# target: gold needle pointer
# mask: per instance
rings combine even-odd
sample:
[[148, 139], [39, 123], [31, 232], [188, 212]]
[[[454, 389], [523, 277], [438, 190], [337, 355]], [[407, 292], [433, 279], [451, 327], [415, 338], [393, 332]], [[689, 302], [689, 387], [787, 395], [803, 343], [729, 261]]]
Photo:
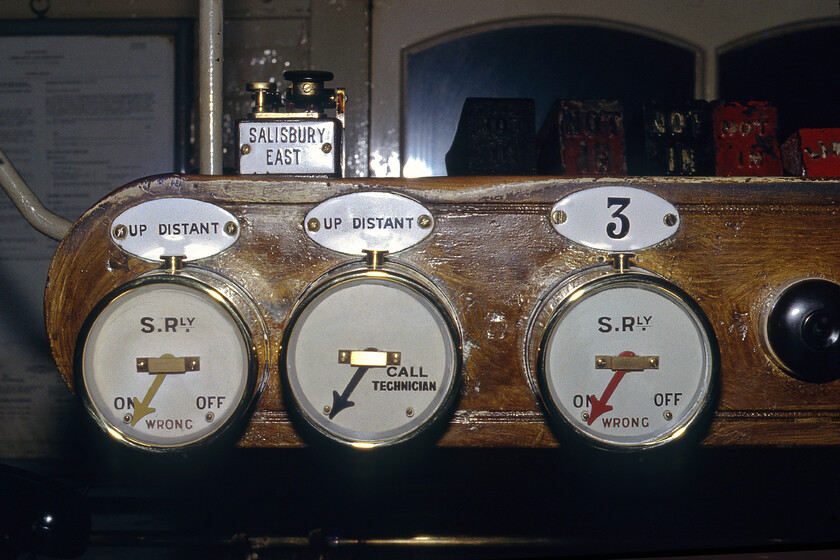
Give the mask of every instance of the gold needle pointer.
[[142, 401], [136, 397], [132, 399], [134, 410], [130, 424], [133, 427], [145, 416], [157, 410], [149, 406], [167, 375], [172, 374], [182, 374], [188, 371], [195, 371], [199, 369], [200, 361], [199, 357], [185, 357], [177, 358], [170, 354], [165, 354], [158, 358], [136, 358], [137, 372], [147, 372], [156, 376]]

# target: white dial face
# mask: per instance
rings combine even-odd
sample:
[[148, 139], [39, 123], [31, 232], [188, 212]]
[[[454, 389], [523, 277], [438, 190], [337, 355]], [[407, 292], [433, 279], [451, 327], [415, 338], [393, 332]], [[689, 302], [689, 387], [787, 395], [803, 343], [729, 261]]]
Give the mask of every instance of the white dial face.
[[332, 285], [316, 293], [290, 327], [284, 365], [289, 389], [300, 412], [318, 430], [334, 440], [361, 447], [392, 443], [410, 437], [434, 420], [450, 401], [453, 395], [459, 361], [459, 349], [451, 322], [431, 297], [412, 283], [382, 272], [370, 272]]
[[714, 335], [687, 296], [665, 282], [638, 275], [611, 275], [592, 282], [572, 293], [560, 306], [548, 327], [541, 352], [538, 379], [547, 407], [580, 434], [601, 446], [630, 449], [658, 445], [679, 437], [698, 416], [711, 397], [717, 355]]
[[201, 441], [217, 432], [229, 422], [252, 387], [250, 372], [254, 358], [248, 337], [233, 312], [216, 292], [182, 283], [157, 281], [130, 288], [107, 304], [92, 323], [85, 339], [80, 360], [82, 388], [93, 413], [112, 435], [136, 446], [161, 449], [180, 447]]

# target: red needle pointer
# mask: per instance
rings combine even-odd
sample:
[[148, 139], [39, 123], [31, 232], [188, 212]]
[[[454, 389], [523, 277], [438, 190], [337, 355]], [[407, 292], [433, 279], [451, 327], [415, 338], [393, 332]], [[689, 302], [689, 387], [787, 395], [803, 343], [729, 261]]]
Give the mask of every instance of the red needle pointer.
[[[587, 424], [591, 426], [598, 417], [603, 414], [613, 410], [613, 406], [606, 404], [625, 375], [629, 370], [617, 370], [614, 374], [599, 400], [595, 395], [590, 395], [591, 409]], [[625, 351], [618, 355], [624, 357], [633, 357], [637, 355], [630, 351]]]

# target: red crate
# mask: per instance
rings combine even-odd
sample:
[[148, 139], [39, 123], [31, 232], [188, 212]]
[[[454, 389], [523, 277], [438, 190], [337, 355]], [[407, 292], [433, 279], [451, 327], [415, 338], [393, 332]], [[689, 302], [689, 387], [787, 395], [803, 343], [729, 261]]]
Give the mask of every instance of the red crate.
[[715, 171], [717, 176], [781, 176], [783, 171], [779, 145], [776, 135], [778, 118], [776, 108], [768, 102], [751, 101], [745, 104], [720, 102], [713, 108], [713, 131], [715, 150]]
[[627, 175], [625, 140], [622, 106], [620, 102], [605, 100], [558, 100], [551, 108], [537, 137], [538, 172], [544, 174], [557, 174], [577, 176]]
[[785, 172], [791, 175], [805, 177], [840, 177], [840, 128], [808, 128], [799, 130], [783, 143], [781, 148]]

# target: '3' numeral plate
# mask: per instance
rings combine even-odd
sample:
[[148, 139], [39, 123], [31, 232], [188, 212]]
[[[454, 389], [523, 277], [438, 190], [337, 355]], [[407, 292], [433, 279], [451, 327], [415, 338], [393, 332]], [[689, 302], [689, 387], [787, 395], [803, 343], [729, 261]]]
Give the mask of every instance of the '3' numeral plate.
[[576, 192], [564, 198], [554, 205], [550, 215], [551, 223], [558, 233], [575, 242], [591, 248], [613, 251], [634, 251], [659, 243], [674, 234], [679, 226], [679, 214], [674, 206], [660, 197], [647, 191], [629, 187], [609, 186], [588, 189]]

